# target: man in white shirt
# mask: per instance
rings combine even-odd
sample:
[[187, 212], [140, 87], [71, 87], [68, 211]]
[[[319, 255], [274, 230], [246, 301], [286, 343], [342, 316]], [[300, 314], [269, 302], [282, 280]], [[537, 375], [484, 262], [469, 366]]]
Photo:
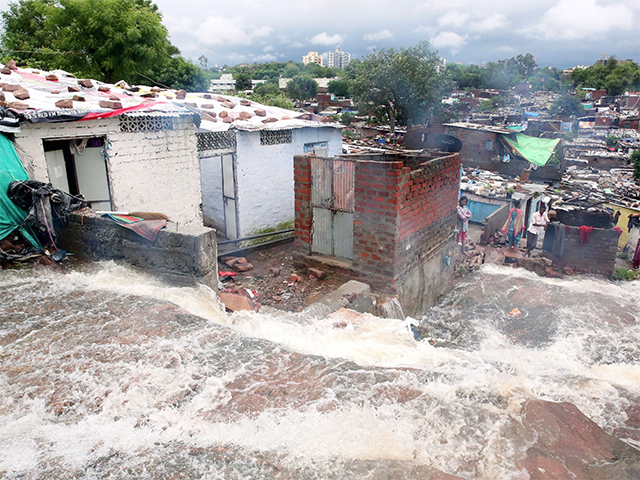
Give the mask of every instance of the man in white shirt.
[[539, 235], [546, 230], [550, 220], [546, 212], [546, 205], [542, 201], [539, 208], [539, 212], [535, 212], [532, 216], [531, 224], [527, 231], [527, 256], [530, 256], [532, 250], [536, 248]]

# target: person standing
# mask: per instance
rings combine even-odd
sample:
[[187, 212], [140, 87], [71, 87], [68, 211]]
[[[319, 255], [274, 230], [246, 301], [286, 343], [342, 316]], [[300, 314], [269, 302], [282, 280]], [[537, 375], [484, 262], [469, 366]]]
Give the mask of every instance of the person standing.
[[465, 248], [466, 238], [468, 230], [469, 220], [471, 218], [472, 214], [467, 207], [468, 199], [466, 196], [462, 196], [459, 201], [459, 205], [457, 207], [457, 219], [458, 233], [456, 239], [457, 243], [461, 246], [462, 254], [466, 256]]
[[509, 248], [516, 249], [525, 229], [524, 224], [524, 214], [520, 208], [520, 200], [514, 200], [513, 207], [510, 211], [507, 219], [501, 231], [507, 235], [508, 238]]
[[546, 211], [546, 205], [541, 202], [538, 213], [536, 211], [532, 216], [532, 220], [527, 232], [527, 256], [530, 256], [532, 251], [536, 248], [539, 235], [545, 231], [550, 221]]

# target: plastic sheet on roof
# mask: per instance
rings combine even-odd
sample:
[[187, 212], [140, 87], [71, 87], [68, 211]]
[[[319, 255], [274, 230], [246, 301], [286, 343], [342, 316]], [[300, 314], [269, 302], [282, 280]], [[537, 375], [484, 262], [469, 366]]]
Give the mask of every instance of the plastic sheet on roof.
[[529, 161], [531, 163], [538, 166], [544, 166], [548, 161], [561, 139], [549, 139], [530, 137], [519, 133], [515, 133], [515, 140], [505, 136], [503, 136], [504, 141], [515, 151], [515, 153]]

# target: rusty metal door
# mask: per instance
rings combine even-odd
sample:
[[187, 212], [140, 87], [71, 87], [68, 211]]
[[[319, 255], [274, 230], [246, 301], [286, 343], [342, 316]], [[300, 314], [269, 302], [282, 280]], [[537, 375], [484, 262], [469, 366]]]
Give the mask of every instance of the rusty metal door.
[[353, 255], [354, 178], [355, 161], [330, 158], [311, 157], [311, 204], [313, 213], [312, 252], [351, 260]]

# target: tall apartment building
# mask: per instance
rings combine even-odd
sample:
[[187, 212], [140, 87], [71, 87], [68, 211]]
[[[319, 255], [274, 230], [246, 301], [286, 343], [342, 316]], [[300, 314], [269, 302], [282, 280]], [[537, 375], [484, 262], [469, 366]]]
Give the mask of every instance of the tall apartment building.
[[335, 52], [327, 52], [327, 65], [328, 67], [344, 69], [350, 61], [350, 54], [344, 51], [337, 45]]
[[307, 55], [303, 56], [302, 59], [303, 64], [315, 63], [321, 66], [323, 66], [323, 57], [316, 51], [310, 51]]

